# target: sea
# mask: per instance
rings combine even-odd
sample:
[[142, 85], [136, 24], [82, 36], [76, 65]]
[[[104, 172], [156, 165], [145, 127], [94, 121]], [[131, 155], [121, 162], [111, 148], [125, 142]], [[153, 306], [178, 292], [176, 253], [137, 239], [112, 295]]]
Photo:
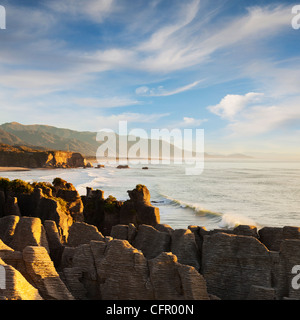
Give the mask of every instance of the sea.
[[122, 201], [129, 199], [127, 191], [134, 189], [137, 184], [144, 184], [150, 190], [152, 205], [159, 208], [161, 223], [170, 225], [174, 229], [185, 229], [191, 225], [204, 227], [208, 230], [219, 228], [232, 228], [241, 224], [254, 225], [259, 229], [265, 226], [277, 227], [288, 226], [300, 226], [300, 162], [292, 162], [241, 160], [227, 161], [219, 160], [205, 161], [204, 170], [201, 175], [185, 175], [185, 166], [172, 164], [164, 165], [148, 165], [148, 170], [142, 170], [143, 165], [130, 165], [130, 169], [117, 169], [115, 165], [106, 164], [105, 168], [48, 169], [37, 169], [29, 171], [15, 172], [1, 172], [0, 176], [11, 179], [20, 179], [30, 182], [39, 181], [52, 182], [54, 178], [59, 177], [73, 184], [81, 195], [86, 195], [86, 187], [103, 190], [106, 198], [111, 195]]

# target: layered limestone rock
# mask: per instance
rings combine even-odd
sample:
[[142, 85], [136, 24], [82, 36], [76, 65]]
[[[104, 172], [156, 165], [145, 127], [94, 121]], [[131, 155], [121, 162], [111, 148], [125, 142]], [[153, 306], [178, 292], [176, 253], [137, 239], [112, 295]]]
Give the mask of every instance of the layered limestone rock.
[[72, 217], [74, 221], [83, 222], [84, 220], [84, 216], [83, 214], [84, 208], [81, 197], [80, 196], [77, 190], [76, 190], [59, 189], [56, 194], [56, 197], [62, 199], [66, 202], [66, 206], [68, 211]]
[[117, 225], [112, 228], [111, 236], [116, 239], [127, 240], [136, 248], [142, 251], [144, 255], [147, 259], [153, 259], [163, 252], [171, 252], [177, 256], [179, 263], [190, 265], [194, 267], [198, 270], [200, 269], [200, 256], [195, 239], [195, 234], [188, 229], [173, 230], [170, 226], [158, 224], [154, 227], [147, 225], [141, 225], [136, 229], [133, 224], [127, 225]]
[[19, 216], [21, 216], [21, 213], [19, 208], [18, 201], [17, 197], [15, 197], [8, 195], [4, 204], [4, 212], [8, 212], [12, 215]]
[[51, 220], [55, 221], [60, 231], [62, 241], [65, 241], [68, 236], [68, 228], [72, 225], [73, 221], [72, 217], [68, 213], [62, 206], [60, 202], [54, 199], [50, 199], [44, 196], [40, 189], [36, 189], [33, 196], [34, 196], [33, 203], [35, 207], [33, 211], [31, 211], [31, 216], [37, 217], [41, 219], [42, 221]]
[[67, 243], [68, 246], [71, 246], [76, 247], [82, 244], [84, 244], [88, 243], [93, 240], [99, 241], [103, 241], [104, 239], [103, 235], [98, 230], [95, 226], [80, 222], [76, 222], [70, 227], [69, 231], [69, 235]]
[[0, 239], [0, 258], [7, 264], [19, 271], [22, 275], [26, 277], [27, 274], [25, 264], [23, 260], [22, 252], [18, 251], [14, 251], [13, 249], [6, 245]]
[[44, 221], [44, 228], [46, 232], [46, 235], [51, 259], [56, 267], [60, 264], [62, 253], [64, 249], [64, 245], [62, 244], [60, 235], [57, 226], [55, 222], [51, 220], [48, 220]]
[[87, 192], [86, 196], [81, 196], [84, 206], [84, 221], [97, 227], [99, 231], [105, 235], [109, 235], [113, 226], [120, 224], [120, 210], [123, 203], [121, 201], [117, 201], [114, 197], [110, 196], [106, 199], [104, 197], [104, 192], [101, 190], [94, 190], [91, 188], [87, 188]]
[[87, 195], [82, 198], [84, 206], [84, 214], [85, 222], [95, 225], [102, 234], [106, 236], [109, 236], [113, 227], [117, 225], [126, 225], [133, 224], [137, 227], [143, 224], [152, 226], [156, 226], [160, 221], [159, 209], [151, 205], [150, 198], [150, 192], [145, 186], [137, 185], [135, 189], [128, 192], [130, 200], [124, 202], [118, 201], [113, 197], [110, 196], [106, 199], [104, 199], [104, 193], [100, 190], [92, 190], [91, 188], [87, 188]]
[[286, 226], [281, 228], [279, 227], [265, 227], [259, 230], [259, 237], [260, 241], [266, 245], [269, 249], [270, 250], [274, 251], [278, 251], [280, 250], [280, 246], [284, 239], [300, 239], [300, 228], [296, 227], [294, 227]]
[[91, 292], [93, 298], [100, 298], [106, 300], [151, 300], [155, 299], [159, 300], [188, 299], [209, 299], [204, 278], [192, 267], [179, 264], [176, 257], [170, 253], [162, 253], [155, 258], [149, 260], [138, 250], [132, 246], [125, 240], [115, 240], [106, 237], [105, 241], [93, 241], [89, 244], [82, 245], [72, 250], [66, 252], [67, 258], [63, 257], [64, 264], [68, 267], [63, 268], [64, 275], [68, 286], [76, 299], [84, 299], [91, 298]]
[[275, 300], [276, 298], [276, 290], [273, 288], [259, 286], [253, 285], [250, 287], [250, 291], [248, 297], [247, 295], [247, 300]]
[[111, 237], [116, 238], [114, 239], [126, 240], [131, 244], [133, 244], [133, 242], [137, 234], [137, 228], [133, 225], [135, 224], [130, 224], [128, 225], [117, 225], [112, 227], [111, 233]]
[[125, 202], [121, 209], [120, 218], [120, 224], [127, 224], [132, 223], [136, 225], [136, 226], [144, 224], [146, 225], [155, 226], [160, 223], [160, 218], [159, 209], [151, 205], [150, 198], [150, 192], [145, 186], [141, 185], [137, 185], [135, 189], [131, 191], [128, 191], [128, 193], [130, 200]]
[[10, 265], [7, 265], [0, 257], [0, 273], [2, 277], [5, 276], [5, 280], [3, 283], [3, 277], [0, 281], [0, 300], [43, 300], [38, 290], [27, 281], [21, 273]]
[[138, 249], [142, 251], [144, 255], [147, 259], [151, 259], [156, 257], [163, 252], [169, 252], [171, 249], [171, 236], [167, 233], [159, 231], [152, 226], [142, 225], [138, 229], [137, 234], [133, 242], [133, 246]]
[[15, 230], [20, 218], [19, 216], [5, 216], [7, 217], [0, 218], [0, 239], [4, 240], [2, 241], [8, 244], [9, 243], [12, 241]]
[[300, 240], [292, 239], [287, 239], [282, 242], [280, 248], [280, 256], [279, 254], [280, 262], [280, 268], [277, 269], [280, 271], [277, 277], [278, 282], [277, 289], [279, 292], [279, 296], [280, 298], [284, 297], [288, 297], [292, 299], [300, 300], [300, 291], [298, 288], [299, 280], [294, 280], [294, 286], [293, 284], [293, 280], [298, 273], [298, 269], [294, 270], [294, 267], [300, 265]]
[[154, 289], [154, 298], [157, 300], [210, 300], [207, 292], [206, 283], [202, 275], [201, 275], [192, 267], [180, 264], [177, 261], [177, 257], [171, 253], [166, 253], [164, 252], [154, 259], [149, 260], [150, 279]]
[[272, 287], [272, 278], [271, 274], [272, 266], [272, 261], [268, 249], [254, 237], [233, 235], [222, 233], [216, 233], [209, 236], [205, 236], [202, 251], [202, 271], [207, 283], [209, 292], [223, 299], [242, 300], [246, 299], [250, 291], [252, 285], [267, 287]]
[[9, 244], [9, 246], [18, 251], [22, 251], [25, 247], [30, 246], [44, 246], [49, 253], [49, 249], [47, 240], [45, 230], [39, 218], [25, 217], [21, 217], [15, 228], [12, 240]]
[[179, 229], [172, 232], [171, 247], [171, 252], [177, 256], [179, 263], [189, 265], [195, 267], [196, 271], [200, 269], [200, 258], [195, 239], [195, 237], [191, 230], [187, 229]]
[[10, 216], [0, 218], [0, 238], [5, 244], [18, 251], [22, 251], [26, 246], [41, 246], [45, 247], [48, 252], [50, 251], [44, 226], [39, 218], [28, 217]]
[[103, 259], [97, 261], [97, 273], [99, 278], [101, 297], [105, 300], [150, 300], [154, 298], [153, 293], [153, 288], [150, 280], [148, 276], [149, 272], [148, 269], [147, 260], [142, 253], [130, 245], [127, 241], [117, 240], [113, 240], [108, 243]]
[[27, 246], [23, 251], [23, 259], [25, 263], [27, 273], [43, 298], [47, 300], [73, 300], [73, 297], [65, 285], [60, 278], [55, 268], [53, 263], [50, 258], [47, 251], [44, 247], [31, 246]]

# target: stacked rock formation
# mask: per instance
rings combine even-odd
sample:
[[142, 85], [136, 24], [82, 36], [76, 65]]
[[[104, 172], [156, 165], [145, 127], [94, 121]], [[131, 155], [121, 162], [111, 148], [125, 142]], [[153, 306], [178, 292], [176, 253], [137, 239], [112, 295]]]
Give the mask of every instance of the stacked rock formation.
[[[255, 299], [263, 300], [300, 299], [300, 292], [292, 283], [295, 276], [292, 272], [294, 266], [300, 265], [300, 229], [296, 227], [270, 228], [266, 227], [258, 231], [254, 226], [239, 226], [232, 230], [217, 229], [209, 231], [202, 227], [196, 226], [175, 230], [167, 225], [159, 224], [159, 210], [151, 206], [149, 190], [141, 184], [129, 193], [130, 200], [124, 203], [120, 203], [111, 197], [105, 200], [102, 191], [89, 189], [81, 204], [73, 187], [58, 179], [53, 187], [52, 192], [63, 197], [66, 205], [60, 205], [58, 200], [51, 197], [51, 192], [37, 188], [30, 194], [14, 194], [2, 191], [0, 201], [3, 216], [0, 220], [0, 299], [49, 300], [97, 299], [106, 300], [176, 300], [195, 299], [199, 300], [220, 299], [236, 300]], [[101, 226], [106, 233], [102, 233], [97, 225], [88, 223], [87, 218]], [[15, 200], [7, 204], [8, 196]]]

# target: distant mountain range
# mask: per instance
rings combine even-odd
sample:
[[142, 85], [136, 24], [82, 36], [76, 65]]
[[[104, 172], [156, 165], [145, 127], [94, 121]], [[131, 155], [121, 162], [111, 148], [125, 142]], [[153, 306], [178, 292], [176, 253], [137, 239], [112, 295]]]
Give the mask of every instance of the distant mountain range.
[[21, 145], [33, 147], [38, 147], [43, 149], [68, 151], [75, 152], [79, 152], [87, 156], [95, 156], [97, 148], [99, 147], [99, 142], [96, 141], [96, 133], [92, 132], [81, 132], [44, 125], [23, 125], [16, 122], [8, 123], [0, 125], [0, 142], [11, 145]]
[[[87, 157], [95, 157], [97, 150], [101, 144], [99, 141], [96, 141], [97, 132], [89, 132], [87, 131], [83, 132], [55, 127], [46, 125], [25, 125], [15, 122], [0, 124], [0, 143], [11, 145], [34, 147], [35, 149], [46, 150], [58, 150], [75, 152], [79, 152]], [[222, 155], [218, 154], [214, 155], [205, 153], [206, 158], [235, 158], [242, 159], [253, 158], [243, 154]], [[171, 144], [171, 155], [175, 147]], [[132, 146], [135, 142], [129, 142], [128, 147]], [[160, 145], [160, 152], [163, 145], [168, 143], [164, 142]], [[152, 140], [148, 140], [149, 146]], [[118, 145], [118, 135], [117, 137], [117, 147]]]

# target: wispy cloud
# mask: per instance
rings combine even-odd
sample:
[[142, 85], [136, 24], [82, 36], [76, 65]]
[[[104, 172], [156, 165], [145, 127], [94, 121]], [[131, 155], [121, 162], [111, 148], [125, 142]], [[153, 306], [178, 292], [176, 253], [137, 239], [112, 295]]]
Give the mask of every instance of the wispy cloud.
[[45, 1], [45, 5], [52, 10], [68, 16], [72, 16], [77, 19], [80, 18], [92, 19], [95, 22], [99, 22], [99, 23], [103, 22], [104, 18], [106, 17], [116, 9], [115, 0], [89, 0], [85, 1], [75, 0], [67, 0], [61, 1], [54, 0], [46, 2]]
[[242, 116], [231, 123], [227, 127], [230, 131], [230, 136], [235, 137], [242, 137], [257, 136], [268, 133], [273, 133], [277, 134], [280, 132], [289, 130], [290, 134], [293, 136], [294, 134], [292, 129], [294, 126], [294, 129], [298, 128], [300, 123], [300, 110], [298, 102], [294, 102], [294, 104], [290, 104], [288, 105], [284, 104], [267, 106], [256, 106], [244, 112]]
[[193, 2], [190, 7], [182, 11], [182, 15], [188, 17], [184, 23], [179, 23], [172, 27], [162, 28], [153, 33], [150, 39], [133, 49], [137, 56], [136, 65], [152, 72], [170, 72], [198, 65], [207, 61], [215, 53], [223, 49], [237, 47], [243, 45], [248, 47], [250, 43], [254, 44], [262, 39], [269, 38], [290, 25], [290, 6], [264, 7], [255, 7], [249, 8], [247, 14], [233, 18], [231, 21], [225, 23], [207, 20], [204, 26], [194, 19], [196, 16], [189, 11], [193, 6], [201, 12], [199, 3]]
[[107, 115], [97, 116], [96, 118], [98, 123], [105, 124], [105, 128], [111, 129], [114, 130], [118, 128], [119, 128], [119, 122], [122, 121], [127, 121], [128, 125], [131, 126], [135, 125], [138, 126], [138, 124], [151, 124], [155, 123], [162, 118], [167, 117], [171, 114], [167, 113], [151, 113], [153, 114], [136, 113], [124, 112], [126, 113]]
[[177, 18], [175, 23], [170, 24], [162, 27], [153, 33], [149, 39], [140, 44], [137, 48], [138, 51], [147, 52], [161, 51], [166, 49], [166, 42], [176, 35], [176, 33], [190, 24], [195, 18], [199, 9], [200, 0], [193, 0], [189, 2], [183, 3], [179, 6], [179, 11], [180, 13]]
[[279, 31], [290, 25], [290, 21], [291, 17], [290, 13], [291, 7], [289, 6], [279, 5], [277, 6], [267, 6], [261, 7], [257, 6], [253, 7], [249, 7], [246, 15], [237, 17], [226, 24], [224, 23], [222, 29], [220, 24], [216, 24], [215, 28], [221, 28], [217, 31], [214, 29], [210, 35], [200, 45], [203, 49], [207, 47], [207, 53], [227, 47], [232, 47], [233, 45], [237, 45], [241, 43], [257, 42], [267, 37], [269, 38], [273, 35], [277, 35]]
[[174, 124], [173, 126], [176, 128], [187, 128], [198, 127], [202, 125], [204, 123], [208, 121], [208, 119], [198, 119], [191, 117], [184, 117], [182, 121], [179, 122]]
[[157, 97], [163, 97], [170, 96], [184, 92], [192, 89], [196, 87], [201, 81], [196, 81], [192, 83], [182, 87], [177, 88], [173, 90], [168, 91], [162, 86], [157, 87], [159, 88], [150, 88], [146, 86], [143, 86], [136, 89], [136, 94], [140, 96]]
[[244, 67], [244, 74], [251, 78], [256, 80], [266, 93], [275, 97], [294, 95], [299, 93], [300, 73], [300, 69], [296, 66], [300, 65], [300, 61], [299, 57], [294, 57], [289, 59], [281, 61], [281, 60], [274, 62], [269, 59], [265, 60], [258, 59], [249, 64]]
[[[151, 30], [138, 41], [131, 35], [121, 34], [124, 38], [128, 37], [131, 41], [125, 45], [118, 43], [121, 36], [106, 42], [110, 45], [95, 42], [91, 48], [86, 49], [65, 38], [54, 37], [44, 40], [67, 16], [73, 15], [78, 16], [83, 15], [93, 21], [98, 17], [101, 22], [104, 16], [115, 12], [117, 19], [126, 14], [127, 8], [116, 0], [105, 0], [101, 1], [89, 0], [84, 2], [77, 0], [55, 1], [47, 3], [48, 10], [26, 8], [27, 14], [23, 14], [23, 8], [12, 7], [16, 22], [20, 27], [17, 32], [10, 33], [10, 39], [2, 50], [1, 59], [14, 65], [24, 66], [25, 70], [31, 71], [34, 79], [37, 70], [41, 79], [46, 79], [49, 75], [49, 60], [53, 70], [63, 73], [68, 77], [82, 80], [92, 75], [110, 71], [122, 71], [141, 72], [155, 74], [171, 74], [175, 72], [196, 66], [201, 66], [205, 62], [212, 61], [212, 55], [223, 49], [249, 43], [255, 44], [258, 40], [266, 38], [285, 28], [290, 22], [290, 8], [286, 6], [251, 8], [245, 15], [236, 17], [224, 23], [209, 19], [196, 19], [202, 12], [201, 2], [197, 0], [182, 3], [175, 1], [168, 21], [157, 20], [158, 8], [152, 10], [151, 14], [147, 21], [156, 18], [157, 24], [152, 25]], [[187, 90], [199, 83], [195, 83], [162, 93], [158, 87], [152, 94], [163, 95], [170, 95]], [[33, 34], [24, 33], [24, 29], [28, 30], [28, 21], [27, 16], [34, 17], [32, 25]], [[61, 77], [56, 77], [57, 88], [61, 87]], [[143, 29], [145, 21], [140, 21], [139, 30]], [[126, 21], [129, 26], [136, 21]], [[47, 87], [47, 82], [41, 81], [40, 87], [44, 83]], [[16, 39], [12, 47], [12, 39]], [[19, 87], [17, 79], [15, 87]], [[9, 71], [9, 63], [6, 67]]]
[[140, 101], [127, 98], [119, 97], [111, 97], [109, 98], [98, 98], [100, 99], [94, 98], [75, 98], [73, 101], [74, 103], [83, 107], [90, 108], [113, 108], [130, 106], [139, 105], [143, 103]]

